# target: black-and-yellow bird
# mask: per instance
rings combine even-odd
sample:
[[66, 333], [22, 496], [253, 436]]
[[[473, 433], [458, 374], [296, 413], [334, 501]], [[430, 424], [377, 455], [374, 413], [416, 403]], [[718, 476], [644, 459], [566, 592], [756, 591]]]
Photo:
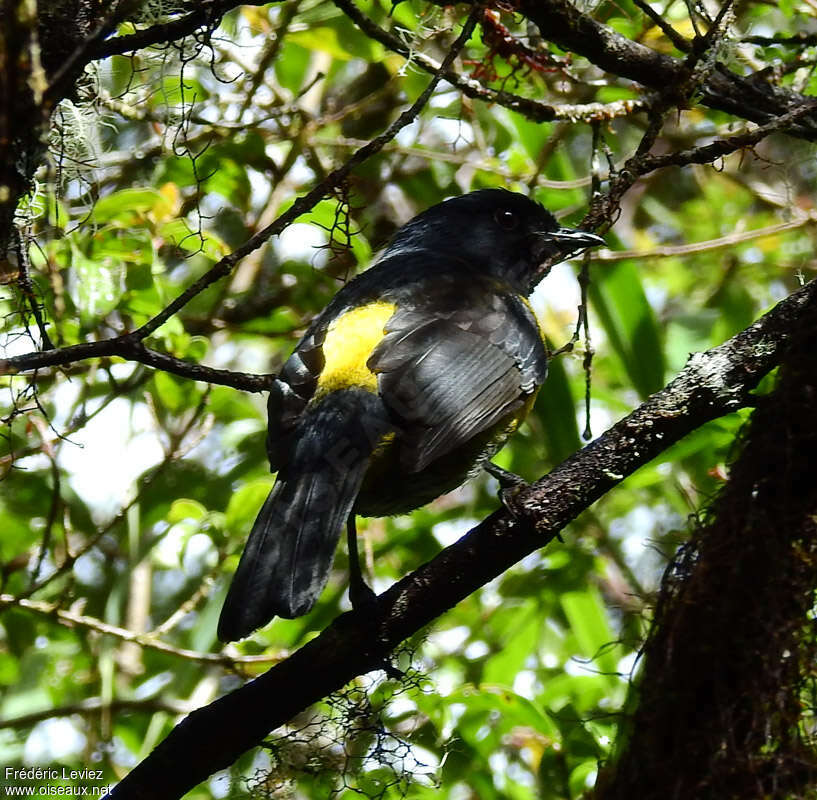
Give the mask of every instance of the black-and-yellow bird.
[[[348, 522], [352, 568], [356, 568], [355, 515], [384, 516], [408, 512], [457, 487], [485, 466], [528, 413], [546, 374], [546, 353], [540, 330], [527, 298], [550, 264], [604, 242], [598, 235], [560, 227], [549, 212], [523, 195], [490, 188], [451, 199], [426, 210], [400, 229], [376, 264], [344, 286], [311, 325], [278, 375], [269, 397], [268, 455], [277, 479], [254, 524], [221, 613], [217, 635], [223, 642], [242, 638], [277, 615], [291, 619], [309, 612], [325, 585], [344, 522]], [[361, 592], [360, 574], [349, 590]]]

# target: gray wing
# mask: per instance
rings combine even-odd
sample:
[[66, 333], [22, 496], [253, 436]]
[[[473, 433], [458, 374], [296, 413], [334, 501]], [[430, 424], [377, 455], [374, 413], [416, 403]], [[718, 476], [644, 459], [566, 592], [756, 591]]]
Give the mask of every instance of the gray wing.
[[387, 324], [385, 336], [368, 361], [369, 367], [377, 374], [381, 398], [403, 428], [402, 456], [405, 467], [411, 471], [419, 471], [436, 459], [456, 449], [518, 408], [545, 379], [546, 363], [544, 347], [533, 315], [518, 297], [497, 295], [488, 307], [461, 309], [441, 316], [423, 308], [398, 311]]

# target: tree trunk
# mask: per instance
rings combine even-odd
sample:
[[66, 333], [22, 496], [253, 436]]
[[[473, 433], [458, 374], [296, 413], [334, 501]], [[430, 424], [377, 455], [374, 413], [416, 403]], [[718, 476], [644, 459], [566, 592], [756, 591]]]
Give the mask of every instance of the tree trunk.
[[810, 678], [817, 648], [812, 611], [817, 580], [817, 480], [814, 473], [817, 440], [817, 306], [812, 304], [782, 365], [774, 392], [762, 398], [746, 429], [740, 453], [732, 466], [729, 481], [698, 529], [665, 574], [651, 633], [643, 653], [645, 664], [634, 692], [629, 734], [617, 762], [598, 784], [596, 800], [630, 799], [804, 797], [817, 776], [811, 733], [802, 728], [803, 710], [814, 702]]

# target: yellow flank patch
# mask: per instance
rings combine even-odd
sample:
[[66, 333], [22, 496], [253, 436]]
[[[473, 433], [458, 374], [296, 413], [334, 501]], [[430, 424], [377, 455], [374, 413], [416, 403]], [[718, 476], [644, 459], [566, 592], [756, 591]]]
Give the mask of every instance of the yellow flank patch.
[[395, 304], [378, 301], [348, 311], [342, 314], [329, 325], [322, 347], [325, 365], [318, 379], [317, 394], [323, 394], [340, 389], [352, 387], [364, 388], [372, 392], [377, 392], [377, 378], [368, 368], [366, 363], [373, 350], [384, 337], [384, 326], [396, 310]]
[[527, 397], [524, 402], [514, 414], [509, 421], [505, 433], [506, 438], [515, 433], [520, 424], [524, 421], [532, 409], [538, 393], [538, 387], [534, 392]]

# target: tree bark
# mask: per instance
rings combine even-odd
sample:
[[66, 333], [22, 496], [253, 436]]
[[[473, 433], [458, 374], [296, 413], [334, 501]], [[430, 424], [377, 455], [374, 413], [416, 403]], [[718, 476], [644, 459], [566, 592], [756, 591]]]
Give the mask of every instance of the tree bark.
[[729, 481], [699, 528], [666, 573], [644, 656], [645, 662], [633, 700], [637, 705], [620, 759], [598, 785], [596, 800], [787, 797], [811, 796], [817, 775], [812, 735], [802, 728], [803, 708], [814, 702], [810, 679], [817, 650], [814, 619], [809, 617], [817, 584], [817, 413], [817, 308], [812, 304], [798, 323], [792, 345], [784, 357], [775, 391], [762, 399], [746, 428], [740, 454], [731, 467]]
[[[579, 451], [541, 480], [517, 494], [512, 513], [503, 508], [377, 598], [376, 614], [353, 611], [340, 616], [315, 639], [256, 679], [185, 718], [164, 741], [113, 790], [110, 797], [120, 800], [150, 796], [156, 800], [174, 800], [263, 740], [268, 733], [358, 675], [384, 667], [389, 653], [400, 643], [530, 553], [546, 545], [569, 523], [603, 494], [695, 428], [745, 404], [750, 391], [782, 357], [803, 314], [815, 315], [817, 306], [817, 281], [813, 281], [785, 300], [757, 322], [719, 347], [693, 356], [677, 378], [591, 444]], [[213, 734], [229, 730], [229, 737]]]

